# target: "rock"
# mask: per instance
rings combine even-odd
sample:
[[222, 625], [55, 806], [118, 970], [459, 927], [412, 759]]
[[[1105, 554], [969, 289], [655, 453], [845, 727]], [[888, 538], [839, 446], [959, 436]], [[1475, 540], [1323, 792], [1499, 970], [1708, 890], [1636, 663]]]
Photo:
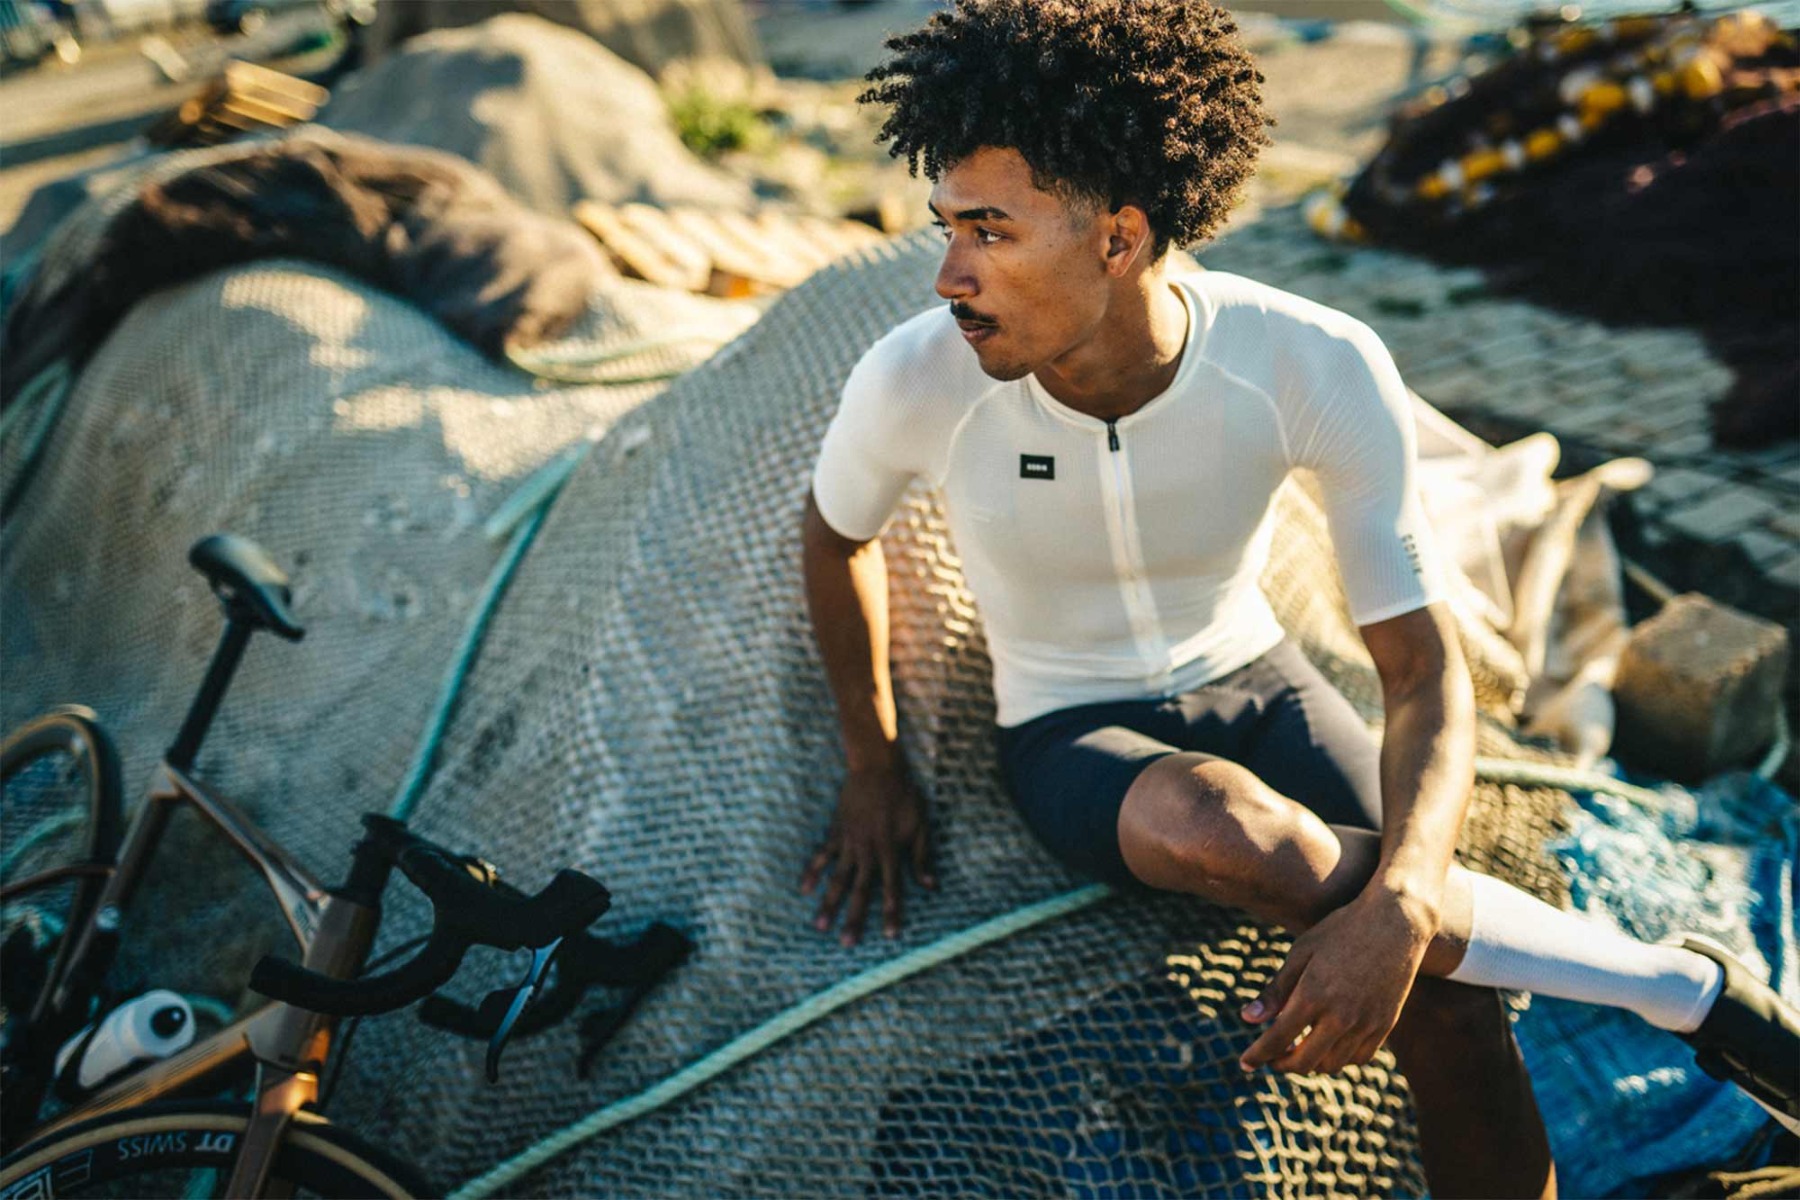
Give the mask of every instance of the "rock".
[[1658, 614], [1634, 629], [1621, 657], [1614, 693], [1619, 717], [1613, 752], [1626, 764], [1686, 782], [1697, 781], [1721, 770], [1745, 765], [1773, 740], [1789, 652], [1788, 634], [1781, 626], [1727, 607], [1695, 593], [1675, 596]]

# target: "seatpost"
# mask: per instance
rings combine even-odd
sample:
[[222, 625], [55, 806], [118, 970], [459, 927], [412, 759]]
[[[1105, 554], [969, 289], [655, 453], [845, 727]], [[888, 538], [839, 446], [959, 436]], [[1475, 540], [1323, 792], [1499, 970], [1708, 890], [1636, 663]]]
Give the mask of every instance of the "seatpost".
[[206, 675], [174, 742], [166, 752], [165, 759], [172, 767], [185, 772], [191, 768], [199, 749], [255, 628], [250, 622], [232, 616], [228, 607], [226, 628], [212, 658]]

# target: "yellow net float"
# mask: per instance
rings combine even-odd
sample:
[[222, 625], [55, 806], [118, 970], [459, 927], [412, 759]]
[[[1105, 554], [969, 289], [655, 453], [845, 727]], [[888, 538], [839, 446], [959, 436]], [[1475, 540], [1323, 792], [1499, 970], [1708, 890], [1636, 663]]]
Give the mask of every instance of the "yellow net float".
[[1724, 79], [1719, 66], [1710, 55], [1700, 54], [1679, 69], [1678, 78], [1682, 89], [1690, 100], [1703, 101], [1716, 96], [1724, 90]]
[[[1520, 30], [1509, 39], [1516, 49], [1549, 64], [1567, 56], [1584, 55], [1588, 61], [1572, 65], [1554, 82], [1555, 96], [1565, 109], [1550, 122], [1495, 145], [1483, 144], [1408, 182], [1375, 176], [1374, 192], [1385, 204], [1445, 203], [1473, 209], [1496, 197], [1496, 180], [1560, 156], [1627, 112], [1646, 116], [1673, 102], [1707, 103], [1730, 90], [1723, 71], [1730, 54], [1713, 45], [1738, 33], [1760, 37], [1768, 44], [1791, 47], [1794, 39], [1758, 13], [1736, 13], [1708, 21], [1692, 15], [1626, 17], [1534, 38]], [[1309, 224], [1324, 237], [1361, 240], [1368, 234], [1344, 208], [1341, 188], [1336, 195], [1315, 197], [1306, 209]], [[1425, 90], [1416, 111], [1427, 111], [1453, 101], [1470, 91], [1470, 81], [1458, 78]], [[1604, 62], [1594, 51], [1622, 43]]]

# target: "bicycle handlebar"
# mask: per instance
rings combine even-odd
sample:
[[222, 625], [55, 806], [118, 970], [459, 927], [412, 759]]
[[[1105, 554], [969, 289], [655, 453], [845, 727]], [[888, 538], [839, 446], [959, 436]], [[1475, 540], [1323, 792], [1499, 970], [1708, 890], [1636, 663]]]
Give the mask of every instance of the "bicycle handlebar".
[[536, 950], [585, 929], [608, 909], [611, 899], [603, 884], [579, 872], [563, 868], [538, 894], [527, 895], [447, 851], [407, 831], [402, 823], [370, 814], [363, 819], [369, 834], [356, 847], [359, 879], [366, 855], [376, 860], [377, 897], [389, 866], [398, 866], [433, 905], [433, 929], [422, 951], [389, 972], [354, 980], [335, 979], [286, 960], [265, 956], [251, 972], [250, 987], [279, 1001], [331, 1016], [373, 1015], [399, 1009], [436, 991], [452, 979], [468, 949], [479, 944], [511, 951], [525, 946]]
[[470, 945], [435, 930], [423, 949], [400, 966], [382, 974], [354, 980], [334, 979], [275, 956], [264, 956], [252, 970], [249, 985], [255, 991], [307, 1010], [333, 1016], [373, 1015], [397, 1010], [437, 990], [452, 979]]

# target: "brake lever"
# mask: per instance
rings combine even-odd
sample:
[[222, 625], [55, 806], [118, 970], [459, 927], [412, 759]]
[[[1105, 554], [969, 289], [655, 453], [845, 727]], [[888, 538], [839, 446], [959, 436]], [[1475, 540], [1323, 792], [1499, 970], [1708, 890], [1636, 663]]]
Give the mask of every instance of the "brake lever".
[[[535, 1000], [544, 986], [550, 966], [564, 939], [558, 937], [546, 945], [532, 950], [531, 961], [524, 978], [513, 992], [512, 997], [488, 1043], [485, 1061], [485, 1072], [489, 1084], [497, 1082], [501, 1055], [514, 1027], [531, 1002]], [[502, 989], [488, 996], [489, 1001], [505, 994], [506, 989]], [[487, 1009], [489, 1004], [485, 1000], [481, 1008]]]

